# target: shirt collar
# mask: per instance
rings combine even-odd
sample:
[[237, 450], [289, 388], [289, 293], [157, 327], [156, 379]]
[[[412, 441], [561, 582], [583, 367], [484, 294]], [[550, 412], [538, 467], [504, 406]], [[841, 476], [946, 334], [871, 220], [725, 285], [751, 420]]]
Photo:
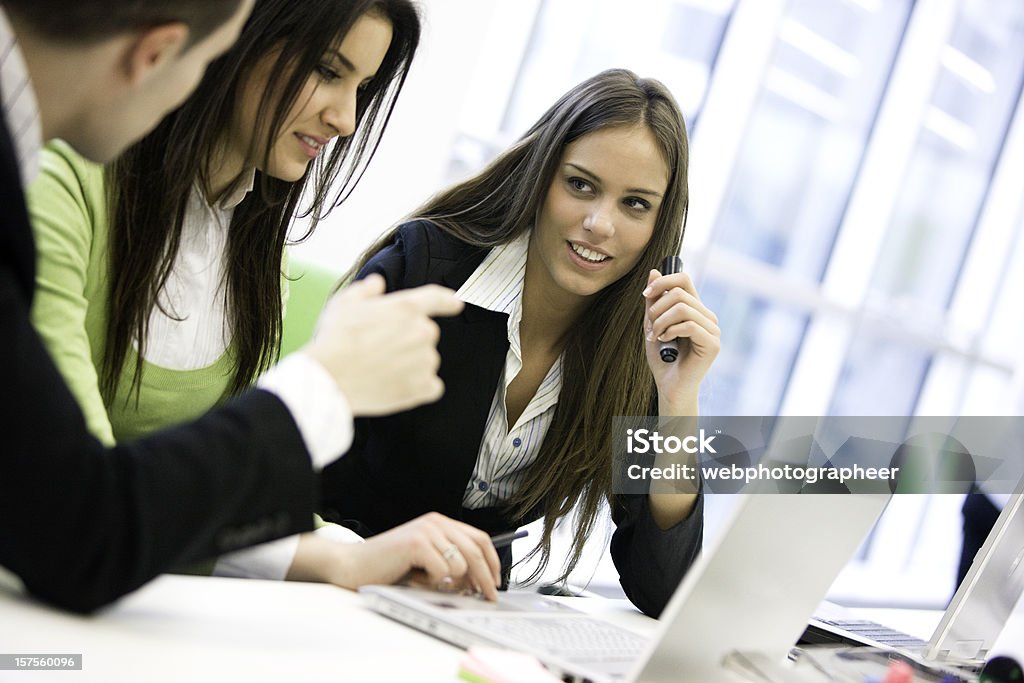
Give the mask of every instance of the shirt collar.
[[456, 293], [457, 297], [463, 301], [491, 311], [503, 313], [513, 316], [514, 311], [520, 308], [525, 274], [530, 232], [527, 230], [508, 243], [493, 248]]
[[40, 154], [43, 144], [40, 113], [36, 96], [24, 58], [11, 25], [6, 14], [0, 5], [0, 102], [9, 133], [13, 141], [23, 184], [28, 185], [38, 173]]
[[233, 190], [229, 193], [224, 195], [220, 200], [213, 204], [209, 203], [206, 198], [206, 194], [198, 180], [193, 183], [191, 201], [195, 211], [207, 210], [224, 213], [230, 212], [239, 205], [252, 190], [254, 186], [256, 169], [252, 168], [243, 171]]
[[[522, 297], [530, 235], [529, 229], [508, 243], [494, 247], [455, 294], [462, 301], [491, 311], [508, 314], [507, 335], [510, 347], [504, 374], [505, 388], [517, 376], [522, 366], [522, 356], [519, 329], [522, 313]], [[521, 425], [552, 408], [557, 404], [561, 386], [561, 371], [562, 355], [554, 364], [520, 418]]]
[[229, 194], [225, 195], [218, 203], [216, 207], [225, 210], [229, 210], [238, 206], [252, 190], [254, 186], [256, 169], [251, 168], [242, 172], [242, 175], [234, 190]]

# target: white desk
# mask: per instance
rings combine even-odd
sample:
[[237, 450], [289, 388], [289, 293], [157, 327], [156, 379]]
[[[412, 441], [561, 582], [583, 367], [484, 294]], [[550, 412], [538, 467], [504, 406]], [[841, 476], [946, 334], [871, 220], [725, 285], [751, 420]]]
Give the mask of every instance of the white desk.
[[[357, 594], [330, 585], [165, 575], [93, 617], [77, 617], [38, 604], [7, 585], [0, 569], [0, 652], [27, 654], [83, 654], [83, 671], [0, 671], [0, 682], [15, 681], [123, 682], [200, 681], [393, 681], [455, 682], [461, 650], [365, 610]], [[563, 599], [574, 607], [608, 619], [644, 635], [651, 635], [658, 624], [635, 610], [627, 601], [591, 598]], [[928, 637], [940, 613], [908, 610], [863, 610], [866, 617], [880, 619], [912, 634]], [[995, 649], [1024, 659], [1024, 600]]]
[[[83, 671], [0, 671], [0, 681], [136, 682], [183, 681], [456, 681], [461, 650], [365, 610], [357, 594], [330, 585], [165, 575], [93, 617], [80, 617], [47, 608], [0, 584], [0, 652], [26, 654], [83, 654]], [[576, 607], [605, 616], [642, 633], [651, 633], [656, 624], [623, 601], [578, 598], [568, 600]]]

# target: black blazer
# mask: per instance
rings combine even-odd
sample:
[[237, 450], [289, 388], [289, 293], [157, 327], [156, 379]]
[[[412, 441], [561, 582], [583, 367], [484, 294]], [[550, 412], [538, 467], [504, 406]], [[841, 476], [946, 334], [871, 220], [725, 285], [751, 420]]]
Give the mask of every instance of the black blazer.
[[309, 529], [315, 505], [315, 477], [302, 438], [285, 406], [268, 392], [254, 391], [190, 425], [107, 450], [89, 434], [79, 408], [30, 323], [35, 264], [35, 250], [14, 150], [5, 122], [0, 115], [0, 564], [19, 575], [27, 588], [41, 598], [76, 611], [90, 611], [138, 587], [160, 573], [184, 563]]
[[[498, 509], [470, 510], [462, 508], [463, 493], [475, 465], [491, 402], [505, 362], [508, 347], [507, 316], [468, 304], [458, 317], [437, 320], [441, 329], [439, 374], [445, 383], [445, 395], [439, 402], [387, 417], [356, 420], [356, 437], [350, 453], [324, 470], [321, 478], [326, 517], [336, 521], [357, 520], [372, 532], [384, 531], [430, 511], [437, 511], [497, 534], [538, 518], [538, 513], [523, 519], [508, 519]], [[626, 594], [645, 613], [658, 615], [702, 546], [703, 497], [689, 518], [671, 529], [660, 531], [649, 513], [647, 496], [620, 496], [611, 510], [616, 526], [610, 550]], [[391, 244], [375, 256], [358, 274], [358, 278], [374, 272], [384, 275], [388, 291], [436, 283], [455, 289], [462, 285], [489, 252], [453, 239], [425, 220], [402, 225]], [[501, 558], [506, 565], [512, 560], [508, 551]]]

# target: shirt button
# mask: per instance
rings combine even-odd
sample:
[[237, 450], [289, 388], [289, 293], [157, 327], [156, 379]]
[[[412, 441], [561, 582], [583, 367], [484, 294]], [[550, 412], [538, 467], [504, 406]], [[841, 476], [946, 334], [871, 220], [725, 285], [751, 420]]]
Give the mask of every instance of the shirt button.
[[521, 446], [522, 442], [523, 441], [519, 438], [517, 437], [513, 439], [512, 443], [514, 447], [518, 447]]
[[487, 491], [489, 487], [487, 482], [483, 481], [480, 481], [478, 485], [478, 489], [481, 491]]

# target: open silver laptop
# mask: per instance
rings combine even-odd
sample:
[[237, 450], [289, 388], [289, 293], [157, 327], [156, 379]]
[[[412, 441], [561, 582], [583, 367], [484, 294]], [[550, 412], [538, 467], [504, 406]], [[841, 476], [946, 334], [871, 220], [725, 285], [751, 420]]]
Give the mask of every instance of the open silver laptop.
[[756, 650], [782, 662], [834, 579], [879, 516], [890, 496], [886, 494], [808, 495], [786, 494], [744, 494], [714, 543], [705, 549], [679, 586], [662, 614], [656, 635], [652, 640], [569, 608], [555, 600], [531, 593], [510, 593], [494, 604], [467, 597], [455, 597], [400, 587], [373, 586], [361, 588], [375, 611], [462, 647], [480, 644], [517, 649], [533, 654], [558, 674], [593, 681], [674, 681], [707, 683], [727, 677], [720, 664], [731, 650]]
[[833, 636], [841, 642], [890, 648], [921, 656], [926, 660], [982, 664], [1024, 591], [1024, 479], [1005, 506], [928, 642], [912, 638], [875, 622], [849, 619], [847, 613], [825, 607], [810, 620], [810, 631], [804, 635], [819, 642]]

